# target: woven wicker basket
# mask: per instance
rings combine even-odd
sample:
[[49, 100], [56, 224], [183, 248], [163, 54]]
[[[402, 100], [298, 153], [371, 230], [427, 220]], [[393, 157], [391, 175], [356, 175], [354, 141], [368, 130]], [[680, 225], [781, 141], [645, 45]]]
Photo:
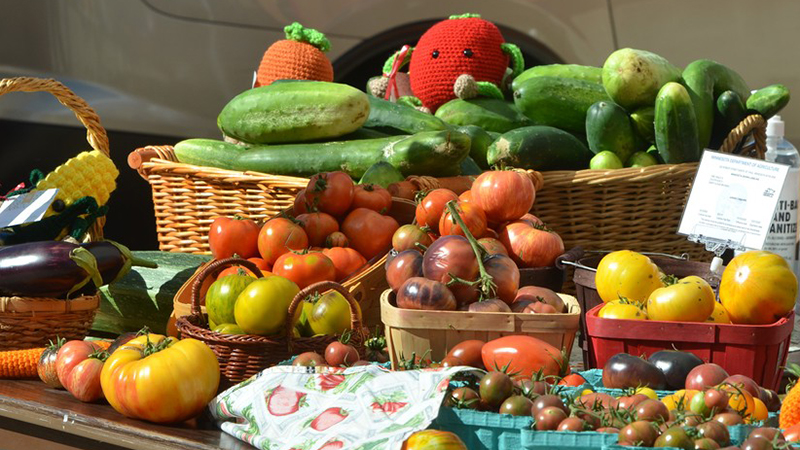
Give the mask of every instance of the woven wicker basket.
[[200, 307], [200, 289], [205, 279], [232, 265], [243, 265], [261, 278], [260, 271], [252, 262], [235, 258], [228, 258], [214, 261], [207, 265], [195, 279], [192, 288], [192, 315], [177, 318], [177, 328], [183, 338], [193, 338], [203, 341], [211, 347], [219, 361], [223, 384], [237, 383], [249, 378], [266, 368], [270, 367], [301, 353], [313, 351], [323, 355], [328, 344], [337, 340], [338, 336], [293, 337], [294, 322], [291, 318], [304, 299], [315, 292], [322, 293], [329, 290], [335, 290], [344, 296], [350, 304], [352, 334], [350, 343], [356, 347], [361, 355], [365, 355], [363, 346], [368, 332], [363, 328], [361, 319], [356, 310], [356, 301], [347, 289], [334, 282], [324, 282], [316, 283], [301, 290], [294, 298], [288, 310], [286, 326], [281, 336], [234, 335], [220, 333], [209, 330], [206, 314], [202, 313]]
[[[84, 296], [68, 300], [47, 298], [0, 297], [0, 350], [40, 347], [57, 336], [68, 339], [83, 339], [87, 334], [100, 303], [99, 294]], [[109, 145], [107, 135], [96, 113], [88, 104], [60, 82], [50, 79], [22, 77], [0, 80], [0, 95], [15, 92], [49, 92], [63, 105], [71, 110], [87, 130], [87, 140], [92, 148], [109, 156]], [[102, 240], [105, 217], [99, 217], [87, 232], [87, 239], [93, 241]]]

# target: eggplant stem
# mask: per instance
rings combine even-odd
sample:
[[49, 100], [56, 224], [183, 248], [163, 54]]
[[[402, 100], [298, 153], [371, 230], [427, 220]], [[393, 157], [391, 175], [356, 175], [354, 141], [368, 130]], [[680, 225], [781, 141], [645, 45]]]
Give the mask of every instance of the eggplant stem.
[[483, 264], [481, 248], [477, 241], [465, 224], [456, 207], [456, 201], [451, 200], [445, 205], [451, 216], [451, 217], [461, 229], [471, 246], [476, 256], [479, 268], [480, 274], [478, 279], [479, 289], [481, 293], [481, 300], [491, 299], [496, 297], [496, 286], [491, 275], [487, 272]]

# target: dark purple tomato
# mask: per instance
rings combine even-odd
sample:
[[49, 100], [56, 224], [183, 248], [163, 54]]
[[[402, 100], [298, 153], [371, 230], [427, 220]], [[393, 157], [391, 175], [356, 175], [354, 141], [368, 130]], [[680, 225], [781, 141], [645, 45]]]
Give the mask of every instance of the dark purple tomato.
[[568, 431], [577, 432], [584, 431], [588, 429], [588, 424], [583, 420], [577, 417], [569, 417], [561, 421], [557, 428], [557, 431]]
[[557, 312], [567, 312], [563, 299], [555, 292], [547, 288], [538, 286], [524, 286], [519, 288], [514, 300], [515, 302], [525, 300], [543, 302], [549, 304], [555, 308]]
[[516, 416], [530, 416], [533, 403], [530, 399], [522, 395], [513, 395], [515, 396], [508, 397], [501, 405], [498, 412], [501, 414], [508, 414]]
[[495, 410], [508, 398], [513, 395], [514, 387], [513, 380], [506, 374], [502, 372], [492, 371], [483, 376], [479, 383], [479, 392], [482, 403], [488, 407]]
[[532, 415], [535, 419], [536, 414], [540, 411], [547, 407], [553, 406], [562, 409], [565, 413], [565, 414], [569, 413], [569, 409], [567, 407], [564, 403], [560, 396], [552, 394], [546, 394], [538, 397], [534, 400], [534, 404], [532, 410]]
[[708, 408], [713, 412], [720, 412], [727, 408], [730, 400], [728, 393], [719, 389], [710, 388], [703, 393], [702, 399], [706, 406]]
[[659, 401], [651, 399], [648, 399], [643, 401], [636, 406], [636, 414], [637, 420], [654, 421], [660, 420], [665, 421], [669, 419], [669, 412], [665, 404]]
[[602, 381], [604, 386], [608, 388], [618, 388], [623, 389], [647, 386], [653, 389], [658, 390], [665, 389], [667, 383], [664, 375], [656, 366], [641, 358], [625, 353], [619, 353], [609, 358], [603, 369]]
[[713, 420], [719, 422], [727, 426], [739, 425], [744, 424], [743, 418], [737, 413], [729, 412], [716, 414], [712, 419]]
[[478, 261], [470, 244], [466, 237], [455, 235], [441, 237], [432, 243], [425, 253], [423, 261], [423, 273], [426, 278], [446, 283], [451, 280], [451, 274], [459, 278], [470, 281], [475, 280], [479, 272]]
[[629, 445], [627, 446], [637, 445], [643, 447], [652, 447], [658, 437], [658, 431], [655, 425], [650, 422], [640, 420], [632, 423], [626, 426], [620, 430], [618, 438], [619, 445]]
[[694, 440], [694, 450], [715, 450], [720, 448], [720, 446], [717, 442], [712, 439], [706, 438], [702, 438]]
[[477, 409], [479, 405], [480, 399], [479, 394], [473, 389], [466, 387], [455, 388], [445, 399], [445, 406], [453, 408], [468, 409]]
[[672, 350], [663, 350], [654, 353], [647, 359], [665, 374], [668, 389], [673, 390], [683, 389], [686, 378], [690, 371], [697, 366], [703, 364], [702, 360], [692, 353]]
[[467, 306], [466, 310], [472, 312], [512, 312], [509, 306], [503, 301], [499, 299], [495, 298], [482, 301], [478, 301], [471, 303]]
[[478, 240], [479, 245], [481, 245], [486, 252], [487, 255], [493, 255], [500, 254], [508, 256], [508, 252], [504, 245], [497, 239], [493, 237], [484, 237]]
[[780, 429], [769, 427], [761, 427], [757, 428], [750, 432], [748, 438], [761, 437], [765, 438], [771, 442], [776, 442], [782, 444], [786, 442], [786, 440], [783, 434]]
[[535, 398], [545, 394], [549, 386], [545, 381], [534, 381], [530, 379], [523, 379], [515, 382], [522, 394], [530, 398]]
[[481, 351], [485, 342], [481, 340], [465, 340], [456, 345], [448, 351], [448, 356], [454, 357], [459, 359], [467, 366], [479, 368], [483, 368], [483, 364]]
[[750, 393], [754, 398], [759, 398], [760, 392], [760, 387], [753, 379], [743, 375], [731, 375], [724, 380], [723, 383], [727, 383], [744, 390]]
[[423, 276], [422, 271], [422, 266], [423, 258], [421, 253], [413, 250], [407, 250], [397, 254], [391, 262], [387, 262], [386, 267], [386, 279], [391, 289], [396, 293], [404, 283], [410, 278]]
[[396, 300], [398, 308], [424, 310], [456, 310], [456, 301], [451, 291], [442, 283], [424, 278], [420, 277], [414, 277], [409, 279], [402, 285], [397, 293]]
[[465, 366], [467, 364], [465, 364], [458, 358], [450, 356], [448, 356], [441, 360], [441, 366], [445, 368], [461, 366]]
[[140, 336], [140, 332], [127, 332], [118, 336], [109, 347], [107, 350], [108, 353], [111, 354], [118, 348], [136, 337]]
[[515, 298], [519, 287], [520, 275], [519, 269], [516, 263], [509, 257], [505, 255], [493, 255], [483, 259], [483, 264], [485, 269], [492, 278], [496, 286], [496, 297], [503, 301], [508, 305], [511, 305]]
[[685, 381], [685, 389], [697, 390], [701, 391], [706, 389], [706, 388], [715, 386], [723, 382], [729, 375], [721, 366], [713, 363], [706, 363], [693, 368], [689, 373]]
[[740, 449], [745, 450], [773, 450], [774, 447], [770, 441], [762, 437], [751, 437], [746, 440], [740, 445]]
[[730, 442], [730, 435], [726, 426], [720, 422], [712, 420], [707, 422], [702, 423], [696, 426], [696, 428], [700, 437], [712, 439], [721, 446], [727, 446]]
[[560, 423], [567, 418], [567, 414], [560, 408], [555, 406], [549, 406], [538, 412], [535, 417], [535, 429], [541, 431], [549, 431], [556, 430]]
[[694, 450], [694, 441], [690, 438], [682, 427], [678, 426], [674, 426], [665, 430], [654, 442], [653, 447], [668, 447], [679, 448], [685, 450]]
[[769, 412], [778, 412], [781, 407], [781, 403], [780, 399], [775, 391], [767, 389], [760, 388], [760, 393], [759, 397], [765, 405]]

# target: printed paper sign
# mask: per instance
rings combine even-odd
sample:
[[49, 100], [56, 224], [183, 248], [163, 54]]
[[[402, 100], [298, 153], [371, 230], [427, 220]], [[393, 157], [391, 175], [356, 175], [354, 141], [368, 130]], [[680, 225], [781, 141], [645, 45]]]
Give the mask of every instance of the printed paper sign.
[[0, 228], [40, 221], [56, 196], [58, 189], [54, 189], [38, 190], [11, 197], [0, 203]]
[[706, 150], [703, 154], [677, 234], [686, 235], [696, 235], [739, 244], [748, 249], [762, 249], [775, 211], [789, 166], [765, 161]]

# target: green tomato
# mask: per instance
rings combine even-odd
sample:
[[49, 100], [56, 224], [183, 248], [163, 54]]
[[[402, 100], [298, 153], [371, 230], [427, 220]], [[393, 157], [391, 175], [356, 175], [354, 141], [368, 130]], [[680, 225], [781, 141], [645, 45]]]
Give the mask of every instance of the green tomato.
[[[340, 334], [345, 330], [351, 328], [351, 315], [349, 303], [342, 295], [335, 291], [330, 291], [321, 296], [313, 305], [313, 308], [309, 317], [309, 325], [314, 335], [333, 335]], [[361, 319], [361, 312], [360, 307], [356, 302], [358, 318]]]
[[603, 151], [596, 154], [590, 161], [590, 169], [618, 169], [624, 167], [620, 159], [617, 155], [610, 151]]
[[233, 274], [218, 279], [210, 286], [206, 294], [205, 301], [206, 309], [210, 322], [217, 324], [234, 323], [235, 319], [234, 314], [234, 307], [239, 294], [256, 278], [246, 275]]
[[645, 167], [654, 165], [659, 164], [655, 157], [651, 154], [647, 152], [636, 152], [629, 158], [626, 164], [627, 167]]
[[230, 323], [224, 323], [216, 326], [212, 329], [215, 332], [227, 334], [246, 334], [242, 328], [236, 324]]
[[282, 334], [286, 325], [289, 305], [300, 290], [294, 282], [280, 276], [273, 276], [265, 278], [257, 279], [249, 284], [237, 299], [234, 310], [236, 322], [247, 334], [269, 335]]
[[295, 330], [299, 333], [299, 337], [310, 337], [315, 333], [313, 333], [309, 323], [309, 318], [312, 312], [314, 305], [313, 301], [303, 300], [300, 306], [296, 309], [295, 314], [296, 319], [295, 322]]

